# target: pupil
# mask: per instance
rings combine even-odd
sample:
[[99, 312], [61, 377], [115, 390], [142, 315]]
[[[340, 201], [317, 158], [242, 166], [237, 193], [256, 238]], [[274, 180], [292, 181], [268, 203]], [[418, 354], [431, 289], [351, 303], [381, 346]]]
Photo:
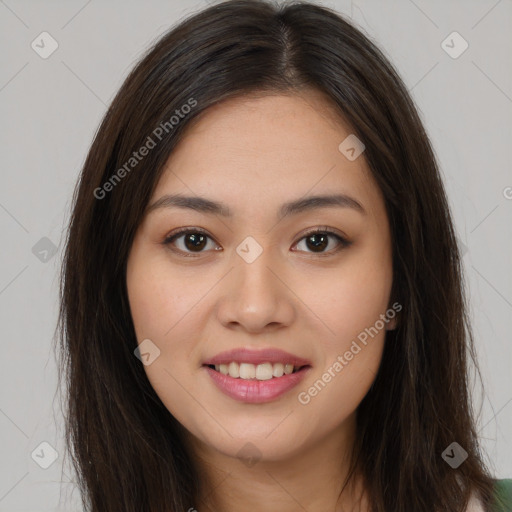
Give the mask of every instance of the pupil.
[[[185, 237], [185, 244], [188, 249], [201, 249], [204, 247], [206, 238], [204, 235], [200, 234], [190, 234]], [[191, 243], [188, 242], [191, 241]]]
[[[310, 248], [317, 249], [324, 249], [328, 244], [328, 237], [324, 234], [313, 234], [307, 238], [308, 247]], [[323, 240], [318, 242], [313, 242], [310, 247], [309, 241], [313, 240], [317, 238], [321, 238]]]

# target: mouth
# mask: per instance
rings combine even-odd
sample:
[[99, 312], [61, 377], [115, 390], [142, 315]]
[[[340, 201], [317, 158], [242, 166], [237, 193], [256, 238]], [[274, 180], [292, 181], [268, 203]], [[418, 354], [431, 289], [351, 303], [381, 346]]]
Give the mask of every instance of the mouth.
[[256, 364], [232, 361], [227, 364], [210, 364], [206, 366], [219, 373], [236, 379], [264, 381], [283, 377], [283, 375], [289, 375], [300, 371], [305, 368], [309, 367], [309, 365], [296, 365], [289, 363], [284, 363], [278, 362], [276, 363], [266, 362], [262, 364]]
[[272, 401], [286, 394], [303, 380], [312, 367], [311, 363], [307, 360], [278, 349], [251, 350], [240, 348], [219, 354], [211, 359], [205, 361], [202, 365], [217, 388], [227, 396], [238, 401], [248, 403], [263, 403]]

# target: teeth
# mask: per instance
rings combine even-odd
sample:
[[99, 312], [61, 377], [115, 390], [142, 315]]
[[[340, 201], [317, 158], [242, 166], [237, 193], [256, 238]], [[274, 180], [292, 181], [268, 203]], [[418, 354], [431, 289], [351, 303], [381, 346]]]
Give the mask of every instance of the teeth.
[[234, 361], [227, 364], [215, 365], [215, 370], [224, 375], [228, 375], [233, 378], [240, 378], [246, 380], [256, 379], [257, 380], [269, 380], [275, 377], [281, 377], [284, 375], [288, 375], [299, 369], [291, 364], [275, 363], [273, 364], [269, 362], [257, 365], [246, 363], [239, 363]]
[[256, 376], [256, 368], [254, 364], [241, 363], [239, 367], [239, 377], [242, 379], [254, 379]]
[[284, 365], [281, 363], [275, 363], [273, 366], [273, 372], [272, 372], [274, 377], [281, 377], [284, 373]]
[[230, 376], [236, 378], [240, 377], [240, 368], [238, 363], [236, 362], [231, 362], [228, 366], [228, 372]]
[[265, 364], [261, 364], [256, 367], [256, 379], [259, 380], [268, 380], [272, 379], [273, 375], [273, 368], [271, 364], [269, 363], [263, 363]]

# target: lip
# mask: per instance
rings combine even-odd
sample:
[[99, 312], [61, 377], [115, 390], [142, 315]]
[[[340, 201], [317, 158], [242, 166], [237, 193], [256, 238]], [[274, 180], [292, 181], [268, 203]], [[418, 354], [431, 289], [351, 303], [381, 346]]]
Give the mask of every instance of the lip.
[[[219, 390], [228, 396], [238, 401], [248, 403], [263, 403], [275, 400], [297, 386], [305, 377], [311, 368], [310, 361], [280, 349], [270, 348], [256, 350], [243, 348], [238, 348], [223, 352], [204, 361], [203, 366]], [[303, 367], [296, 372], [267, 380], [263, 380], [235, 378], [222, 374], [208, 366], [213, 365], [228, 364], [233, 361], [241, 363], [248, 363], [256, 365], [267, 363], [275, 363], [292, 364], [296, 367]]]
[[276, 348], [271, 348], [256, 350], [241, 348], [237, 348], [228, 351], [222, 352], [213, 357], [203, 362], [203, 365], [211, 365], [228, 364], [233, 361], [241, 363], [248, 363], [256, 365], [263, 364], [268, 362], [273, 364], [275, 363], [292, 364], [295, 366], [311, 366], [310, 361]]
[[242, 402], [255, 404], [269, 402], [275, 400], [297, 386], [305, 377], [311, 368], [310, 366], [306, 366], [294, 373], [282, 375], [284, 376], [262, 381], [254, 380], [248, 380], [230, 377], [229, 375], [224, 375], [208, 366], [203, 366], [219, 390], [233, 399]]

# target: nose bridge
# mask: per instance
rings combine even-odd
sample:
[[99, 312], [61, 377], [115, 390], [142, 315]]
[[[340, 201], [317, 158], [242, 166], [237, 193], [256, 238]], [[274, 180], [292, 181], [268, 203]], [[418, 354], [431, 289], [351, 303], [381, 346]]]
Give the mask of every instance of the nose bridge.
[[283, 283], [284, 279], [279, 276], [279, 269], [271, 250], [262, 248], [256, 256], [257, 247], [249, 239], [246, 246], [243, 242], [237, 250], [236, 256], [239, 260], [231, 273], [228, 295], [224, 295], [222, 305], [219, 310], [220, 320], [225, 324], [234, 322], [240, 324], [249, 330], [258, 330], [270, 324], [282, 324], [290, 322], [293, 314], [293, 306], [291, 302], [291, 293], [287, 293], [287, 288]]
[[273, 273], [271, 272], [269, 267], [276, 266], [276, 256], [269, 243], [269, 238], [262, 235], [257, 239], [252, 236], [248, 236], [237, 246], [235, 259], [236, 261], [236, 269], [235, 274], [239, 280], [247, 281], [254, 287], [261, 285], [267, 286], [273, 284], [267, 281], [272, 280]]
[[[238, 295], [241, 300], [245, 300], [250, 303], [255, 302], [255, 304], [261, 301], [270, 308], [276, 299], [276, 294], [280, 293], [276, 279], [275, 270], [271, 271], [272, 267], [276, 266], [270, 249], [266, 248], [252, 261], [251, 259], [247, 260], [242, 256], [241, 261], [234, 271], [235, 287], [239, 287]], [[254, 248], [250, 247], [250, 251], [254, 251]]]

